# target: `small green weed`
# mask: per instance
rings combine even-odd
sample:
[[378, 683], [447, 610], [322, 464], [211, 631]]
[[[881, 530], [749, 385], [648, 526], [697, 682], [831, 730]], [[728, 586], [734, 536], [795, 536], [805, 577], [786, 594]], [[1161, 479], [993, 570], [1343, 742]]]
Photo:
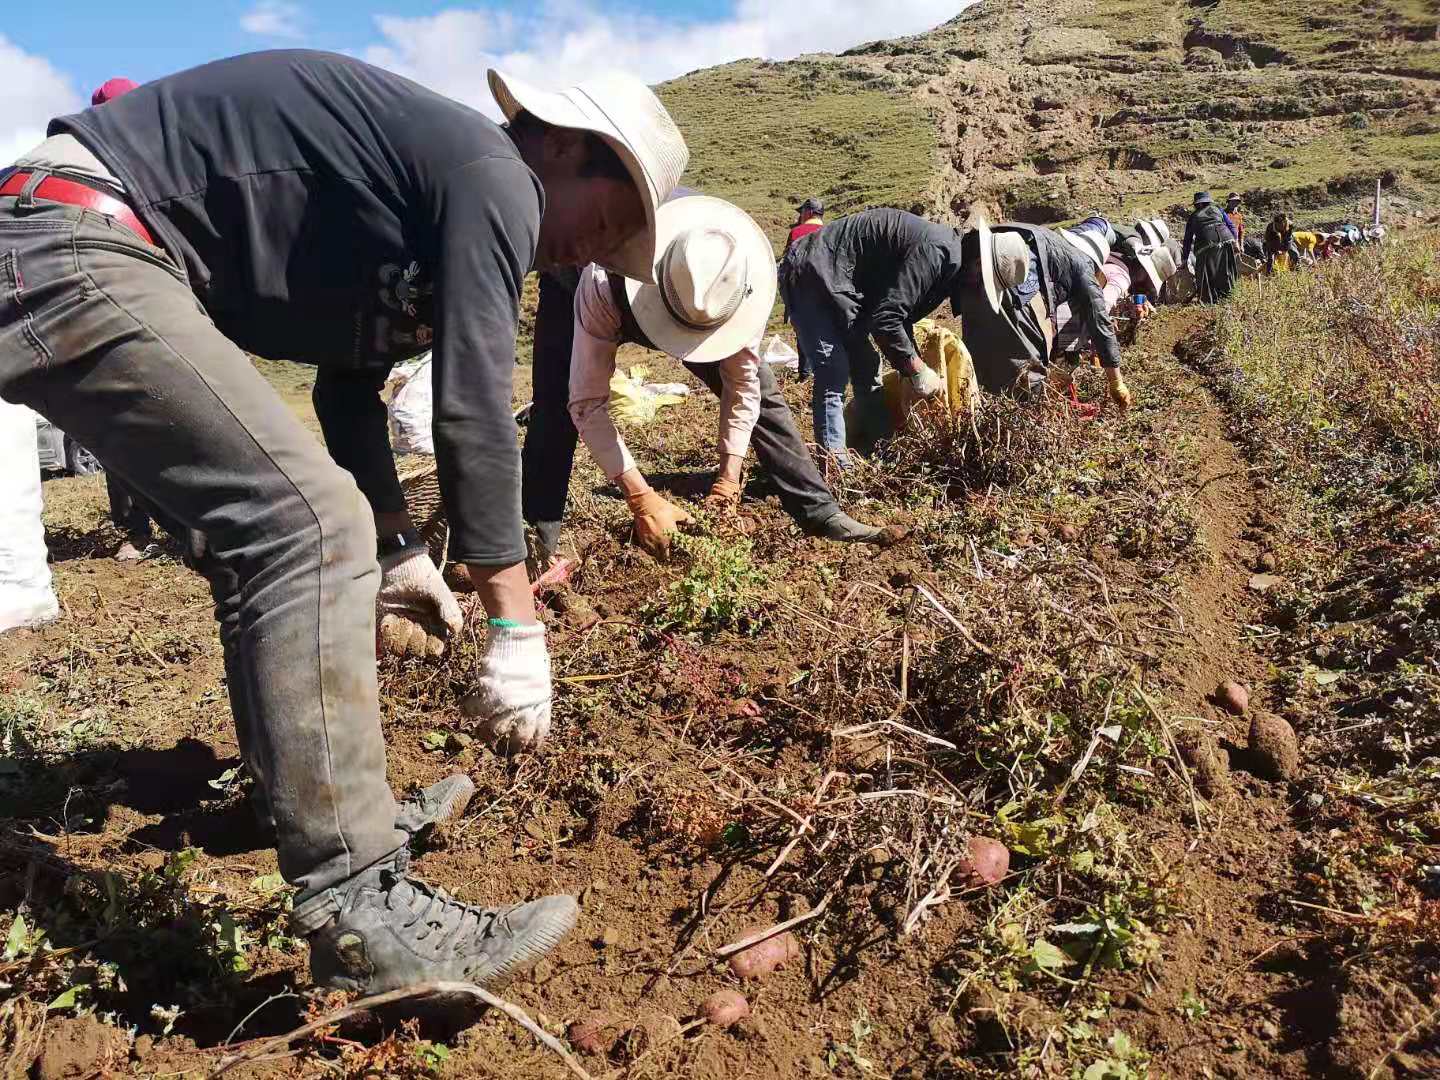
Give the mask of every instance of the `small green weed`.
[[760, 590], [768, 583], [768, 576], [754, 564], [751, 542], [746, 538], [729, 539], [713, 536], [688, 536], [681, 533], [674, 541], [675, 550], [690, 561], [684, 576], [670, 586], [664, 599], [646, 610], [649, 618], [659, 629], [710, 634], [724, 630], [754, 633], [764, 624]]

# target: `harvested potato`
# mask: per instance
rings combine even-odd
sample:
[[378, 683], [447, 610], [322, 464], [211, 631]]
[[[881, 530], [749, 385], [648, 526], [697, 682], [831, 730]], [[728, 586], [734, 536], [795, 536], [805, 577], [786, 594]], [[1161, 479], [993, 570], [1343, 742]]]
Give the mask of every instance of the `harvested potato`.
[[737, 991], [726, 989], [715, 992], [702, 1003], [699, 1014], [709, 1023], [718, 1027], [727, 1028], [744, 1019], [750, 1015], [751, 1010], [747, 999]]
[[609, 1054], [621, 1033], [621, 1026], [615, 1017], [608, 1013], [596, 1012], [587, 1015], [569, 1025], [567, 1036], [570, 1043], [581, 1053], [598, 1056]]
[[1010, 856], [1008, 848], [999, 841], [989, 837], [973, 836], [969, 842], [969, 857], [961, 863], [958, 872], [961, 880], [969, 887], [992, 886], [1002, 881], [1008, 872]]
[[[760, 942], [730, 956], [729, 965], [733, 973], [744, 979], [763, 979], [788, 961], [800, 955], [799, 943], [792, 933], [787, 931]], [[766, 927], [752, 927], [744, 932], [738, 940], [742, 940], [769, 928]]]
[[1245, 715], [1249, 707], [1249, 696], [1248, 689], [1243, 685], [1234, 681], [1228, 681], [1221, 684], [1214, 693], [1214, 700], [1217, 705], [1233, 715], [1240, 716]]

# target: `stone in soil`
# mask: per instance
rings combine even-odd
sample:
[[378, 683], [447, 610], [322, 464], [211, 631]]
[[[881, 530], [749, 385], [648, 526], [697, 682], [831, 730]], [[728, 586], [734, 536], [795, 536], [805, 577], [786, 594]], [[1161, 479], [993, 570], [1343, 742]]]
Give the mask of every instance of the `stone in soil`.
[[1193, 781], [1197, 790], [1209, 800], [1222, 800], [1228, 798], [1233, 791], [1227, 757], [1213, 738], [1202, 732], [1182, 737], [1179, 747], [1181, 754], [1191, 771]]
[[1300, 756], [1295, 732], [1288, 722], [1275, 714], [1259, 712], [1252, 718], [1249, 740], [1253, 772], [1265, 778], [1275, 780], [1292, 780], [1300, 773]]
[[1258, 573], [1251, 576], [1248, 582], [1249, 589], [1258, 594], [1267, 594], [1284, 584], [1284, 579], [1271, 573]]

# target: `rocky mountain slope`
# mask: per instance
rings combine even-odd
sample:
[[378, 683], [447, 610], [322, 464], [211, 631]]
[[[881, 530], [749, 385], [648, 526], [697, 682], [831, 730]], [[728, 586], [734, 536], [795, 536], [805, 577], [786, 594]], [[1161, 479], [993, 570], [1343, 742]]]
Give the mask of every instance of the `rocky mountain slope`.
[[1318, 220], [1368, 214], [1377, 177], [1384, 183], [1391, 224], [1422, 218], [1440, 190], [1440, 6], [1432, 0], [1343, 0], [1308, 10], [1282, 0], [984, 0], [928, 34], [862, 46], [841, 57], [808, 57], [780, 65], [746, 61], [677, 79], [661, 91], [692, 138], [693, 182], [737, 199], [778, 230], [793, 198], [819, 190], [839, 213], [887, 202], [957, 219], [979, 206], [995, 216], [1042, 222], [1069, 220], [1092, 208], [1118, 212], [1182, 209], [1199, 186], [1242, 191], [1253, 210], [1291, 209]]

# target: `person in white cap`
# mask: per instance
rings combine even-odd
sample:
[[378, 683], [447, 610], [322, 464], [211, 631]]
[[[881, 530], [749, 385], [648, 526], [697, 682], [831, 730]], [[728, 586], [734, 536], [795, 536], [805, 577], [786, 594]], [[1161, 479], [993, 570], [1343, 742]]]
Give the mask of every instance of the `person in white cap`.
[[[994, 245], [995, 254], [980, 257], [977, 268], [967, 275], [958, 305], [962, 323], [962, 336], [973, 360], [980, 385], [989, 392], [1027, 397], [1039, 391], [1046, 380], [1056, 345], [1055, 315], [1066, 302], [1087, 331], [1104, 367], [1111, 399], [1124, 411], [1132, 398], [1120, 372], [1120, 348], [1104, 301], [1102, 268], [1109, 254], [1108, 224], [1097, 218], [1091, 227], [1058, 231], [1014, 222], [975, 231], [977, 243]], [[1014, 261], [1024, 266], [1023, 279], [1002, 291], [998, 308], [988, 301], [989, 282], [982, 291], [979, 268]], [[996, 261], [1001, 248], [1015, 247], [1017, 239], [1024, 247]]]
[[[120, 471], [126, 483], [204, 539], [240, 742], [275, 820], [280, 873], [297, 889], [292, 927], [307, 939], [316, 983], [367, 994], [440, 979], [493, 984], [538, 959], [573, 928], [578, 907], [568, 895], [490, 908], [460, 902], [408, 875], [409, 825], [387, 784], [375, 661], [377, 599], [396, 638], [458, 631], [462, 618], [405, 517], [379, 391], [392, 364], [433, 347], [436, 458], [456, 555], [466, 563], [491, 624], [469, 704], [485, 732], [510, 748], [538, 747], [550, 731], [550, 663], [526, 574], [512, 382], [522, 280], [531, 269], [594, 261], [649, 280], [654, 266], [655, 209], [675, 185], [688, 157], [683, 139], [652, 92], [636, 79], [613, 74], [555, 94], [490, 75], [510, 129], [413, 82], [346, 56], [301, 50], [251, 53], [159, 79], [96, 108], [51, 121], [49, 140], [0, 176], [0, 395], [35, 408]], [[245, 351], [317, 365], [315, 402], [332, 455], [328, 455], [252, 365]], [[454, 809], [466, 791], [463, 783], [425, 805], [435, 814]]]
[[707, 511], [724, 514], [740, 502], [743, 463], [754, 433], [759, 454], [781, 491], [782, 502], [808, 533], [843, 542], [882, 542], [883, 530], [857, 522], [840, 509], [807, 451], [772, 374], [759, 358], [759, 347], [776, 298], [776, 269], [770, 240], [748, 215], [728, 202], [698, 194], [668, 201], [659, 211], [659, 256], [652, 286], [591, 266], [582, 271], [575, 294], [569, 408], [575, 426], [608, 478], [621, 489], [634, 516], [636, 541], [653, 555], [665, 556], [676, 528], [690, 516], [652, 490], [625, 445], [607, 408], [618, 346], [627, 341], [675, 356], [720, 397], [719, 469], [706, 500]]

